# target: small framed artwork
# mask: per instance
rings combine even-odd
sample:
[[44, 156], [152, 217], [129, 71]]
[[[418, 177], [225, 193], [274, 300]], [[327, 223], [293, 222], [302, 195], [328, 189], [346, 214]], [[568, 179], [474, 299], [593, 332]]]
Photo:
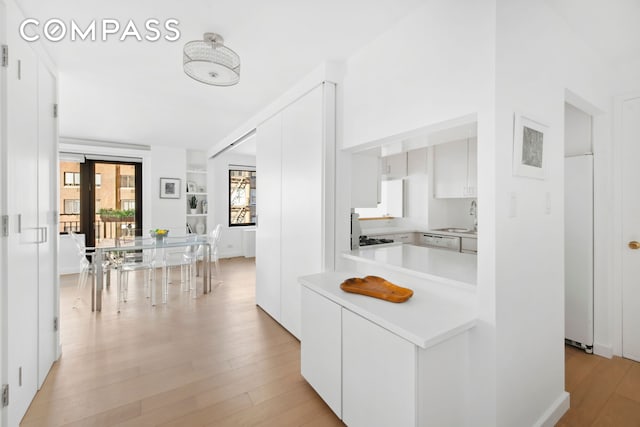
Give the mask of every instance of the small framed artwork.
[[180, 197], [180, 186], [181, 180], [178, 178], [160, 178], [160, 198], [179, 199]]
[[547, 151], [544, 146], [547, 126], [536, 121], [516, 113], [514, 121], [513, 169], [513, 174], [519, 176], [545, 180], [546, 153]]
[[189, 193], [193, 193], [197, 192], [197, 187], [196, 183], [192, 181], [188, 181], [187, 184], [187, 192]]

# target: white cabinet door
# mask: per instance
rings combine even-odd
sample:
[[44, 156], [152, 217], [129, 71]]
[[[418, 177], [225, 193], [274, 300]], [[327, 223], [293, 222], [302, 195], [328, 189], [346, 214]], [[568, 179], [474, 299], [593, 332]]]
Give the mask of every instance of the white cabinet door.
[[476, 197], [477, 193], [477, 138], [463, 140], [440, 144], [434, 147], [434, 197], [439, 198], [457, 198]]
[[365, 427], [412, 426], [416, 425], [417, 350], [415, 345], [343, 308], [342, 322], [343, 326], [343, 422], [352, 427]]
[[407, 244], [414, 244], [415, 242], [413, 233], [403, 233], [399, 234], [395, 234], [393, 238], [393, 240], [397, 242], [401, 242]]
[[296, 337], [300, 338], [300, 286], [297, 280], [298, 277], [323, 271], [323, 219], [324, 165], [323, 122], [323, 86], [319, 86], [283, 111], [282, 156], [282, 230], [281, 250], [282, 256], [281, 297], [281, 324]]
[[467, 154], [468, 149], [466, 140], [462, 140], [436, 145], [434, 148], [434, 194], [436, 198], [445, 198], [464, 197], [464, 190], [467, 185], [467, 175], [468, 171]]
[[[7, 379], [10, 390], [10, 404], [7, 408], [7, 425], [17, 426], [35, 395], [38, 383], [38, 220], [38, 154], [37, 59], [32, 49], [13, 31], [8, 31], [10, 50], [9, 65], [6, 70], [7, 82], [6, 87], [7, 125], [5, 165], [1, 168], [3, 172], [2, 182], [7, 193], [7, 210], [10, 224], [9, 235], [7, 239], [6, 272], [7, 286], [6, 290], [7, 314], [6, 320], [7, 342], [2, 343], [7, 355]], [[9, 20], [7, 28], [18, 28], [20, 14], [12, 3], [7, 3], [7, 9]]]
[[461, 240], [461, 252], [468, 253], [477, 253], [477, 239], [475, 238], [470, 238], [462, 237]]
[[56, 85], [55, 78], [44, 66], [40, 66], [38, 70], [39, 113], [38, 118], [39, 133], [38, 148], [38, 202], [40, 237], [41, 242], [38, 246], [38, 274], [39, 349], [38, 388], [42, 385], [57, 355], [57, 333], [53, 327], [54, 318], [58, 316], [58, 285], [57, 258], [56, 253], [58, 242], [58, 231], [56, 226], [57, 194], [55, 185], [57, 181], [57, 128], [53, 108], [56, 101]]
[[341, 307], [306, 287], [302, 287], [301, 358], [301, 374], [312, 386], [338, 417], [342, 417], [342, 371], [341, 367], [342, 357]]
[[376, 156], [355, 153], [351, 156], [351, 207], [356, 208], [376, 208], [381, 199], [380, 164], [380, 159]]
[[382, 174], [385, 179], [400, 179], [407, 176], [407, 152], [394, 155], [382, 157]]
[[281, 157], [282, 115], [278, 114], [265, 122], [256, 129], [256, 170], [260, 177], [260, 189], [257, 193], [257, 205], [258, 221], [256, 227], [256, 303], [276, 320], [280, 322], [281, 310], [281, 289], [280, 284], [281, 272]]

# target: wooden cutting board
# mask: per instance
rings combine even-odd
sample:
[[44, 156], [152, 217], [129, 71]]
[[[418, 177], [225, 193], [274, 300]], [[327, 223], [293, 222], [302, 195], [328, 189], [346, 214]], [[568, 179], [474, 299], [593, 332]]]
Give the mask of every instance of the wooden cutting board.
[[407, 301], [413, 294], [413, 290], [398, 286], [378, 276], [367, 276], [363, 278], [350, 278], [341, 283], [340, 287], [343, 291], [347, 292], [360, 294], [388, 301], [398, 303]]

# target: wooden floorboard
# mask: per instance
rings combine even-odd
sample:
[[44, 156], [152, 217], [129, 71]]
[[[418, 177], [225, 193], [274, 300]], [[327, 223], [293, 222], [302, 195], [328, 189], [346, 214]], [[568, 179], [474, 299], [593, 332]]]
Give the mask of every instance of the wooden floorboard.
[[569, 346], [565, 346], [565, 388], [570, 394], [570, 409], [556, 425], [560, 427], [585, 427], [589, 426], [634, 427], [640, 426], [640, 363], [618, 357], [609, 359], [586, 353], [579, 349]]
[[[130, 279], [130, 297], [118, 315], [115, 308], [115, 288], [106, 291], [102, 313], [91, 313], [88, 289], [78, 294], [75, 275], [62, 276], [60, 316], [63, 356], [54, 366], [23, 419], [22, 426], [293, 426], [319, 427], [343, 425], [300, 375], [300, 346], [298, 341], [255, 305], [255, 264], [253, 259], [236, 258], [221, 261], [223, 281], [211, 294], [193, 299], [179, 289], [179, 272], [175, 273], [168, 304], [151, 307], [141, 286], [143, 273]], [[565, 386], [570, 395], [571, 407], [557, 425], [561, 427], [606, 426], [619, 427], [640, 426], [640, 363], [616, 357], [608, 359], [589, 354], [572, 347], [565, 347]]]
[[221, 261], [222, 281], [211, 294], [192, 299], [187, 292], [180, 292], [179, 272], [174, 272], [168, 304], [151, 307], [142, 287], [143, 273], [138, 272], [130, 278], [129, 298], [118, 315], [115, 305], [115, 286], [105, 292], [102, 313], [91, 313], [88, 289], [77, 291], [75, 275], [62, 276], [60, 316], [63, 356], [54, 365], [42, 388], [36, 396], [22, 422], [22, 426], [166, 426], [343, 425], [300, 375], [300, 346], [297, 340], [255, 305], [255, 264], [253, 259], [236, 258]]

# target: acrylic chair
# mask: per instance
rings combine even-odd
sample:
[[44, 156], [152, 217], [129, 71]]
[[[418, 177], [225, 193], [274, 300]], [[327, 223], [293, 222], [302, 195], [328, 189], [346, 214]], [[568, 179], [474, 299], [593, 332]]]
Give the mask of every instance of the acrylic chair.
[[[95, 253], [88, 250], [95, 250], [95, 247], [87, 247], [85, 243], [84, 238], [75, 232], [71, 231], [69, 234], [76, 246], [80, 264], [80, 271], [78, 279], [77, 294], [73, 307], [75, 309], [78, 303], [81, 299], [81, 294], [84, 289], [85, 288], [90, 275], [92, 275], [92, 283], [95, 279], [95, 258], [94, 260]], [[103, 271], [107, 278], [106, 283], [108, 288], [110, 284], [109, 268], [110, 264], [108, 260], [103, 260], [102, 263]]]
[[[168, 294], [168, 285], [171, 281], [171, 269], [179, 266], [181, 273], [181, 289], [184, 291], [190, 291], [192, 299], [197, 297], [196, 280], [196, 268], [197, 252], [200, 245], [192, 244], [179, 251], [166, 251], [164, 255], [164, 265], [166, 268], [166, 274], [163, 280], [163, 302], [166, 302]], [[193, 243], [197, 242], [198, 236], [194, 234], [187, 237], [187, 241]]]
[[[218, 248], [221, 234], [222, 224], [217, 224], [215, 228], [209, 233], [208, 238], [208, 242], [210, 246], [211, 256], [211, 261], [215, 268], [216, 285], [222, 282], [220, 273], [218, 253]], [[204, 266], [204, 249], [202, 246], [198, 249], [197, 258], [199, 261], [203, 261]], [[211, 271], [211, 265], [209, 265], [209, 269], [210, 277], [213, 278]]]
[[[144, 270], [144, 277], [145, 297], [151, 299], [151, 304], [155, 305], [156, 301], [155, 294], [156, 281], [155, 270], [156, 265], [155, 256], [155, 249], [150, 248], [132, 252], [126, 248], [128, 242], [123, 239], [118, 243], [122, 250], [110, 254], [110, 258], [114, 267], [117, 272], [117, 311], [120, 312], [121, 302], [128, 302], [128, 295], [129, 273]], [[136, 237], [133, 244], [142, 243], [151, 239]]]

